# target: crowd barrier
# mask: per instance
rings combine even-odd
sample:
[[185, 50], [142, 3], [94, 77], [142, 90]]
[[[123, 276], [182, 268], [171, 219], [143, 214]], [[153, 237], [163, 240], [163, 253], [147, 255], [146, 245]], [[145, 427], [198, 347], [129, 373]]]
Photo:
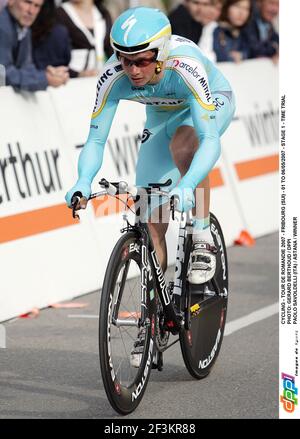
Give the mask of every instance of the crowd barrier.
[[[17, 93], [9, 87], [0, 87], [0, 250], [1, 272], [0, 321], [7, 320], [35, 308], [40, 308], [96, 290], [101, 286], [109, 255], [119, 235], [119, 231], [123, 223], [121, 212], [108, 216], [98, 200], [90, 204], [85, 212], [81, 214], [81, 222], [74, 221], [64, 202], [64, 194], [73, 184], [76, 178], [77, 159], [88, 133], [90, 116], [95, 97], [96, 79], [73, 79], [66, 86], [37, 93]], [[278, 68], [267, 60], [245, 61], [239, 65], [219, 64], [220, 68], [230, 81], [235, 91], [237, 100], [237, 111], [233, 122], [222, 138], [222, 155], [211, 174], [211, 209], [220, 219], [225, 235], [227, 245], [232, 245], [242, 230], [246, 230], [255, 238], [276, 231], [278, 227], [277, 199], [278, 185]], [[106, 146], [102, 170], [94, 181], [93, 190], [97, 190], [97, 182], [102, 177], [113, 180], [123, 179], [133, 184], [137, 155], [145, 118], [145, 108], [140, 104], [124, 101], [119, 106]], [[174, 222], [168, 232], [170, 263], [174, 262], [176, 243], [175, 237], [178, 223]]]

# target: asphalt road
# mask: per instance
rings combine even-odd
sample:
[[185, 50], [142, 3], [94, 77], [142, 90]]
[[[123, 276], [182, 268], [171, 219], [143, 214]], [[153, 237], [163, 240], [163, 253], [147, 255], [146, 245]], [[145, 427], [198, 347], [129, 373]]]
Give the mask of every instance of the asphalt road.
[[[258, 239], [254, 248], [233, 247], [228, 250], [230, 269], [229, 309], [227, 319], [229, 334], [225, 336], [219, 357], [210, 375], [203, 380], [197, 381], [190, 376], [184, 365], [179, 344], [174, 345], [164, 355], [164, 372], [153, 370], [143, 399], [136, 412], [125, 419], [158, 418], [170, 419], [221, 418], [278, 418], [278, 314], [272, 305], [278, 303], [278, 235], [274, 234]], [[97, 331], [98, 319], [90, 317], [98, 313], [99, 292], [90, 294], [74, 301], [88, 303], [85, 309], [45, 309], [34, 319], [19, 319], [6, 323], [7, 349], [0, 349], [0, 418], [98, 418], [113, 419], [120, 418], [110, 406], [105, 394], [99, 370]]]

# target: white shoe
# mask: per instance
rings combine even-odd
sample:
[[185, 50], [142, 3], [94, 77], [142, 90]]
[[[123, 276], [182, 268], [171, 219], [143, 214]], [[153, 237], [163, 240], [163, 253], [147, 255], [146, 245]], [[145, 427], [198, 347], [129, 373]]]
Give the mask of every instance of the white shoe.
[[134, 346], [132, 352], [131, 350], [130, 359], [130, 364], [132, 367], [139, 368], [141, 363], [142, 358], [144, 349], [145, 335], [145, 328], [141, 327], [139, 331], [136, 341], [134, 342]]
[[188, 275], [188, 281], [192, 284], [202, 284], [208, 282], [214, 276], [216, 268], [216, 256], [217, 250], [215, 246], [205, 241], [195, 241], [193, 245], [192, 255], [191, 260], [191, 269]]

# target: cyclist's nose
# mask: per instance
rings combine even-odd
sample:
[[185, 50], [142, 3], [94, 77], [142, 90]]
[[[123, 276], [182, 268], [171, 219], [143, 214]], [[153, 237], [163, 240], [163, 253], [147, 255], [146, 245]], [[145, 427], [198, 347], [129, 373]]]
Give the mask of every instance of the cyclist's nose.
[[130, 73], [134, 75], [138, 73], [139, 73], [140, 70], [139, 67], [138, 67], [134, 64], [133, 64], [129, 66], [130, 72]]

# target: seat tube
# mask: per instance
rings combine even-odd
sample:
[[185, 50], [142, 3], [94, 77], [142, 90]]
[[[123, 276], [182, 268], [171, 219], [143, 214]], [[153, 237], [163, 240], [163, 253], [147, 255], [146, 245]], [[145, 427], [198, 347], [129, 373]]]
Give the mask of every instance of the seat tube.
[[140, 289], [141, 295], [141, 323], [143, 324], [145, 320], [146, 313], [145, 312], [147, 308], [147, 295], [149, 286], [148, 283], [148, 238], [146, 233], [142, 233], [141, 240], [141, 291]]
[[182, 276], [185, 253], [184, 252], [187, 235], [186, 222], [186, 216], [182, 213], [180, 224], [178, 237], [176, 257], [175, 266], [174, 282], [173, 295], [173, 300], [178, 310], [181, 308], [182, 282]]
[[176, 263], [175, 267], [173, 296], [174, 302], [179, 310], [181, 306], [182, 289], [183, 281], [183, 269], [185, 257], [185, 253], [186, 241], [189, 233], [192, 233], [192, 227], [194, 219], [193, 217], [192, 210], [189, 210], [186, 214], [184, 213], [182, 214], [180, 224], [178, 238], [177, 250], [176, 257]]

